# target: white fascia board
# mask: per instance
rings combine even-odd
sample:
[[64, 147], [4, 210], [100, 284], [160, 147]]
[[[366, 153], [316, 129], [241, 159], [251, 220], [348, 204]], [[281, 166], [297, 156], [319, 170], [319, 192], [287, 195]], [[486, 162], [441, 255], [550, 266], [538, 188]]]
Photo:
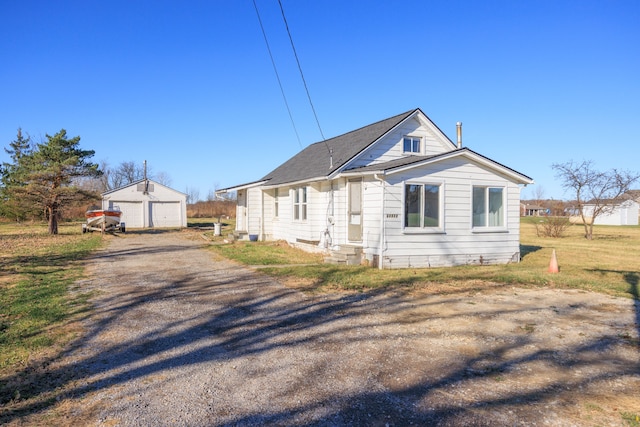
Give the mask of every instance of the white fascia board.
[[299, 185], [312, 183], [314, 182], [325, 181], [329, 179], [329, 177], [325, 176], [309, 178], [302, 180], [295, 181], [280, 183], [282, 184], [266, 185], [263, 186], [264, 189], [271, 189], [285, 187], [290, 187], [299, 186]]
[[363, 176], [372, 175], [385, 175], [387, 174], [387, 170], [379, 169], [377, 170], [373, 170], [363, 171], [365, 172], [354, 170], [356, 171], [348, 171], [342, 172], [333, 177], [333, 179], [334, 179], [342, 177]]
[[263, 184], [268, 181], [264, 180], [266, 181], [259, 181], [251, 183], [243, 184], [237, 186], [231, 187], [226, 188], [215, 191], [215, 194], [222, 194], [234, 191], [236, 191], [259, 186]]

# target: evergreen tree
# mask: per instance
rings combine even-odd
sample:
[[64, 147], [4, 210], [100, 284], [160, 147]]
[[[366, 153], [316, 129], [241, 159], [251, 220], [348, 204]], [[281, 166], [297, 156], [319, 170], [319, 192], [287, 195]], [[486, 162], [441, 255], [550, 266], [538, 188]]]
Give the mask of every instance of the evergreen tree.
[[25, 158], [29, 156], [33, 150], [30, 136], [24, 137], [21, 128], [18, 128], [16, 140], [12, 141], [9, 145], [10, 148], [4, 148], [5, 152], [10, 155], [11, 163], [3, 162], [0, 168], [0, 213], [4, 216], [14, 218], [18, 221], [23, 219], [33, 212], [33, 208], [24, 203], [20, 198], [12, 198], [10, 190], [25, 183], [20, 174], [25, 170], [21, 166]]
[[96, 153], [92, 150], [83, 150], [79, 148], [80, 137], [67, 138], [67, 132], [63, 129], [53, 136], [46, 135], [47, 141], [39, 144], [31, 151], [22, 155], [17, 163], [13, 162], [16, 170], [11, 174], [16, 180], [6, 187], [7, 195], [10, 200], [20, 200], [21, 204], [41, 209], [48, 220], [48, 229], [50, 234], [58, 234], [58, 221], [61, 216], [61, 209], [69, 203], [83, 201], [96, 196], [75, 186], [74, 182], [77, 178], [86, 177], [95, 177], [101, 174], [97, 164], [92, 163], [88, 160]]

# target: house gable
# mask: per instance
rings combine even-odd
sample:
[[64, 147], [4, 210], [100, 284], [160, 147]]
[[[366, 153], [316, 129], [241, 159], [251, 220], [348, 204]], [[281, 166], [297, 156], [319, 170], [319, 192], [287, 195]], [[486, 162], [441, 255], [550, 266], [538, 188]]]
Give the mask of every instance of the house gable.
[[[426, 115], [419, 110], [415, 110], [413, 114], [381, 138], [369, 145], [364, 151], [353, 158], [342, 170], [392, 161], [410, 156], [432, 156], [455, 150], [455, 146]], [[414, 139], [418, 148], [418, 152], [406, 152], [404, 146], [405, 137]]]

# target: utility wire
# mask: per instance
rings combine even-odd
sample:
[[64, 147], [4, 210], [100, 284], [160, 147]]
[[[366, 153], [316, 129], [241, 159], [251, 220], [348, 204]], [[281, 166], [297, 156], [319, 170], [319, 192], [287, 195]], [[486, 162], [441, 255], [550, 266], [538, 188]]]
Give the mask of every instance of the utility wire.
[[254, 6], [267, 48], [278, 83], [291, 121], [300, 148], [302, 148], [302, 144], [287, 100], [279, 74], [277, 70], [275, 62], [270, 48], [266, 34], [259, 12], [257, 5], [255, 0], [253, 0]]
[[306, 92], [308, 99], [316, 121], [319, 130], [324, 142], [326, 139], [321, 128], [315, 109], [313, 105], [306, 81], [304, 77], [300, 63], [293, 41], [286, 18], [284, 12], [281, 0], [278, 0], [279, 5], [286, 28], [290, 41], [299, 70]]

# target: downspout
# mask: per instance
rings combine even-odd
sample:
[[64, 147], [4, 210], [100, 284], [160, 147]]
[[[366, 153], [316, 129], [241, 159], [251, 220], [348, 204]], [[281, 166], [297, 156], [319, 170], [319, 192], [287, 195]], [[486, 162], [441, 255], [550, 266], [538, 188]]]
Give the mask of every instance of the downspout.
[[381, 271], [383, 268], [383, 256], [385, 240], [385, 180], [376, 173], [373, 178], [377, 180], [381, 183], [382, 193], [381, 207], [380, 228], [380, 233], [378, 253], [378, 267]]

